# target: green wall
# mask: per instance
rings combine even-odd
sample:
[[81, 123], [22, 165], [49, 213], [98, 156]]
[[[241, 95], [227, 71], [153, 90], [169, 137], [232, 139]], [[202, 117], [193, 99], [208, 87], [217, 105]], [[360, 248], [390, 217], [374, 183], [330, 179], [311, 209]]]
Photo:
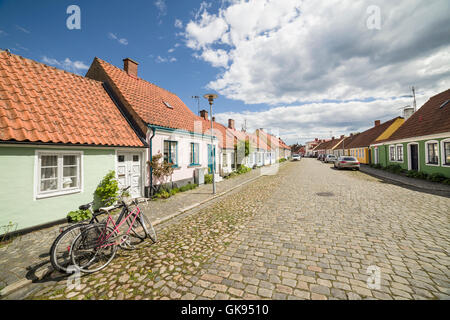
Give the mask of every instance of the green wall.
[[[440, 173], [450, 178], [450, 167], [437, 166], [426, 165], [425, 146], [425, 142], [432, 140], [435, 140], [439, 142], [439, 154], [440, 162], [442, 161], [441, 156], [441, 141], [448, 138], [441, 138], [439, 139], [430, 139], [417, 141], [413, 141], [419, 143], [419, 171], [424, 172], [428, 174], [436, 173]], [[382, 166], [393, 165], [399, 165], [404, 169], [408, 170], [408, 149], [407, 145], [412, 142], [403, 142], [403, 150], [404, 154], [403, 158], [403, 162], [391, 162], [389, 159], [389, 145], [378, 146], [379, 154], [379, 162]], [[374, 147], [371, 147], [372, 151], [372, 163], [375, 163]]]
[[[93, 193], [101, 180], [109, 170], [115, 170], [115, 151], [111, 149], [54, 149], [46, 147], [39, 148], [33, 147], [12, 147], [0, 146], [0, 202], [1, 206], [0, 213], [0, 226], [4, 226], [11, 222], [17, 225], [18, 230], [54, 221], [65, 218], [68, 212], [78, 209], [79, 205], [87, 203], [93, 200]], [[35, 175], [34, 171], [36, 150], [83, 151], [83, 170], [82, 174], [83, 184], [83, 192], [34, 200], [34, 185]]]

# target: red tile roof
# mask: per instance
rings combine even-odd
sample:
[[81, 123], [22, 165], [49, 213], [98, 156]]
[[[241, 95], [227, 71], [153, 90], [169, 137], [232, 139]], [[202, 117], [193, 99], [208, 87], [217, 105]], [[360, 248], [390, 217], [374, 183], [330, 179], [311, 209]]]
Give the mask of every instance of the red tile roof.
[[346, 149], [348, 149], [348, 146], [356, 139], [359, 134], [359, 132], [348, 137], [345, 137], [345, 139], [341, 139], [343, 140], [334, 148], [337, 149], [342, 149], [343, 146]]
[[397, 119], [401, 118], [402, 117], [397, 117], [369, 129], [365, 131], [360, 133], [350, 144], [346, 146], [346, 149], [369, 147], [370, 145], [371, 144], [375, 142], [377, 138], [393, 124]]
[[391, 141], [409, 138], [429, 135], [447, 132], [450, 132], [450, 101], [445, 106], [441, 107], [446, 101], [450, 100], [450, 88], [432, 97], [397, 129], [389, 138], [383, 141]]
[[178, 96], [158, 86], [140, 78], [129, 74], [123, 70], [108, 63], [96, 57], [85, 77], [87, 77], [106, 82], [113, 87], [114, 91], [119, 93], [119, 97], [128, 109], [137, 114], [136, 121], [142, 121], [149, 124], [176, 129], [181, 129], [194, 132], [194, 121], [198, 118], [183, 102]]
[[105, 90], [100, 82], [89, 79], [12, 54], [0, 50], [0, 140], [12, 142], [32, 142], [55, 143], [107, 146], [126, 146], [141, 147], [145, 144], [140, 140]]

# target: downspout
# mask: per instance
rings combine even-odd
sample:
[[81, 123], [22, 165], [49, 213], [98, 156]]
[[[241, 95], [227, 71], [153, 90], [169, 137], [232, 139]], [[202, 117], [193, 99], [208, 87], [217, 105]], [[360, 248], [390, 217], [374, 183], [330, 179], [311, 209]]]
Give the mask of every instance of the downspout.
[[[149, 124], [149, 127], [152, 131], [152, 135], [149, 140], [149, 154], [150, 164], [152, 161], [152, 139], [154, 138], [156, 130], [153, 126], [152, 128]], [[150, 189], [148, 193], [149, 198], [151, 198], [153, 195], [153, 169], [151, 165], [150, 166]]]

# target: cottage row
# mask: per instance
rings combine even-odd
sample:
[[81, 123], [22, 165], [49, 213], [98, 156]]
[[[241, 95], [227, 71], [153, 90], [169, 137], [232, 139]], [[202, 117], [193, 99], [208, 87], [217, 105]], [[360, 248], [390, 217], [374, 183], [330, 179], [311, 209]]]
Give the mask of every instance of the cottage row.
[[[290, 148], [280, 139], [262, 130], [258, 130], [252, 134], [235, 129], [234, 122], [231, 118], [226, 126], [213, 121], [213, 132], [207, 111], [202, 111], [200, 117], [193, 113], [177, 95], [138, 77], [138, 63], [130, 59], [124, 59], [123, 70], [95, 57], [85, 77], [71, 73], [0, 50], [0, 200], [2, 207], [0, 226], [12, 223], [20, 230], [45, 224], [63, 219], [69, 211], [76, 209], [78, 205], [92, 201], [93, 194], [99, 183], [109, 171], [114, 170], [120, 187], [129, 186], [133, 197], [149, 196], [153, 181], [148, 163], [155, 155], [162, 154], [165, 161], [173, 164], [174, 170], [171, 180], [178, 186], [194, 181], [195, 171], [202, 168], [211, 172], [214, 165], [218, 176], [226, 176], [242, 164], [252, 167], [272, 164], [281, 158], [290, 156]], [[250, 153], [239, 158], [235, 148], [242, 141], [248, 141]]]
[[399, 165], [402, 169], [423, 172], [429, 174], [438, 173], [450, 178], [450, 88], [430, 98], [420, 109], [408, 116], [398, 117], [382, 123], [377, 119], [373, 127], [363, 132], [326, 140], [315, 139], [307, 144], [306, 148], [309, 155], [332, 154], [339, 156], [344, 155], [355, 156], [362, 164], [379, 164], [385, 167], [391, 165]]

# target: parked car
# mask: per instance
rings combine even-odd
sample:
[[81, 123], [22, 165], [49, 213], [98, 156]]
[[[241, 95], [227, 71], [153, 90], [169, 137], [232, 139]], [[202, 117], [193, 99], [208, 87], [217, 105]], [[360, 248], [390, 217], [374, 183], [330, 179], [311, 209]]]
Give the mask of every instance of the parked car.
[[353, 170], [360, 170], [360, 163], [355, 157], [347, 156], [340, 156], [334, 163], [334, 167], [338, 169], [338, 170], [346, 168], [349, 168]]
[[324, 155], [325, 154], [319, 154], [317, 158], [317, 160], [321, 161]]
[[338, 159], [337, 158], [335, 155], [328, 154], [330, 155], [326, 155], [326, 156], [323, 161], [325, 162], [323, 163], [327, 163], [334, 162]]
[[295, 161], [300, 161], [301, 160], [301, 156], [298, 154], [293, 154], [292, 156], [292, 160]]

